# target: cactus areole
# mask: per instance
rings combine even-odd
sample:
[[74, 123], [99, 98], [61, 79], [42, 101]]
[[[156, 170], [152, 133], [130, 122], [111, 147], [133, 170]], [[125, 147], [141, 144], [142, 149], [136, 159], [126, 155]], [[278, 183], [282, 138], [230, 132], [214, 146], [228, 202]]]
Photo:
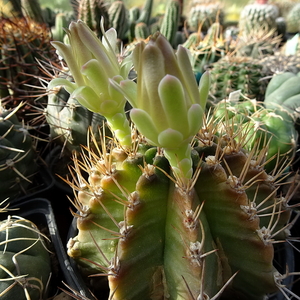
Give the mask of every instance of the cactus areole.
[[[102, 146], [97, 151], [89, 150], [83, 153], [81, 161], [75, 159], [73, 185], [77, 191], [75, 199], [78, 234], [68, 241], [68, 253], [78, 264], [84, 275], [92, 275], [94, 284], [107, 275], [110, 292], [109, 299], [116, 300], [164, 299], [177, 300], [198, 300], [224, 298], [228, 299], [263, 300], [269, 294], [277, 291], [281, 282], [281, 276], [273, 266], [274, 251], [273, 244], [279, 234], [282, 240], [288, 233], [287, 226], [290, 214], [287, 197], [278, 197], [280, 170], [269, 175], [263, 169], [265, 152], [252, 150], [248, 153], [242, 146], [247, 137], [235, 139], [238, 134], [246, 134], [226, 123], [222, 132], [218, 123], [211, 123], [204, 113], [210, 82], [210, 75], [205, 72], [198, 85], [193, 73], [188, 51], [181, 46], [175, 52], [165, 37], [158, 33], [152, 36], [147, 44], [142, 42], [136, 46], [130, 58], [137, 74], [137, 81], [132, 81], [113, 72], [107, 73], [105, 79], [109, 84], [108, 96], [115, 95], [111, 99], [126, 99], [132, 106], [130, 117], [133, 124], [130, 144], [124, 147], [117, 134], [113, 144], [107, 145], [103, 136]], [[69, 45], [55, 44], [65, 58], [71, 71], [75, 61], [84, 57], [84, 68], [76, 67], [76, 87], [66, 83], [67, 89], [84, 99], [82, 103], [91, 109], [100, 104], [105, 117], [110, 106], [101, 106], [101, 101], [87, 95], [101, 95], [101, 88], [95, 84], [102, 80], [105, 68], [101, 68], [99, 59], [107, 56], [112, 57], [112, 53], [97, 44], [87, 43], [87, 34], [82, 36], [72, 29], [83, 24], [74, 22], [69, 33], [70, 40], [75, 42]], [[88, 173], [88, 177], [81, 175], [81, 169]], [[80, 50], [80, 56], [70, 55]], [[53, 81], [50, 86], [59, 83]], [[84, 92], [88, 82], [89, 88]]]

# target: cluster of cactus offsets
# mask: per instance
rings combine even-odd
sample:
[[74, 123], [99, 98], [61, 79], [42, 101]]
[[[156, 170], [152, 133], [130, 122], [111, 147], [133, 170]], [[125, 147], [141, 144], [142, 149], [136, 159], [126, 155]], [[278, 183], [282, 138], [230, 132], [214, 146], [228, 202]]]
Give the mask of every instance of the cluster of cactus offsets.
[[[283, 175], [289, 163], [288, 157], [285, 165], [275, 165], [270, 174], [264, 169], [269, 141], [258, 140], [265, 145], [255, 144], [249, 151], [244, 147], [247, 141], [253, 138], [256, 132], [241, 130], [242, 126], [232, 126], [230, 118], [214, 121], [204, 113], [210, 86], [210, 77], [208, 73], [203, 74], [198, 85], [194, 75], [187, 50], [181, 46], [175, 51], [164, 36], [158, 33], [145, 42], [138, 43], [129, 57], [137, 74], [136, 82], [127, 78], [131, 65], [124, 68], [112, 58], [113, 51], [117, 36], [112, 30], [104, 34], [103, 44], [95, 39], [91, 31], [80, 21], [71, 24], [68, 33], [71, 44], [80, 46], [80, 57], [77, 50], [61, 43], [52, 43], [67, 63], [75, 82], [71, 84], [65, 80], [53, 79], [48, 88], [62, 85], [86, 107], [107, 117], [115, 138], [107, 144], [103, 135], [100, 142], [95, 138], [95, 149], [84, 148], [81, 156], [74, 156], [73, 180], [70, 184], [76, 192], [73, 202], [78, 210], [75, 214], [78, 232], [68, 242], [68, 253], [77, 263], [91, 285], [98, 287], [104, 275], [108, 279], [110, 300], [168, 299], [172, 300], [227, 299], [264, 300], [269, 294], [281, 291], [290, 292], [281, 280], [289, 275], [288, 270], [276, 270], [274, 266], [274, 243], [287, 239], [291, 220], [290, 191], [285, 197], [278, 193]], [[130, 117], [133, 126], [124, 121], [124, 101], [123, 97], [131, 104]], [[99, 90], [97, 79], [99, 75], [106, 84]], [[104, 74], [96, 71], [103, 70], [108, 61], [111, 68]]]
[[217, 1], [199, 0], [193, 0], [190, 4], [190, 8], [189, 13], [187, 17], [187, 23], [191, 30], [196, 31], [200, 28], [202, 31], [206, 32], [211, 25], [217, 21], [223, 24], [224, 15], [223, 8], [221, 2]]
[[105, 118], [99, 114], [90, 111], [79, 103], [75, 98], [71, 97], [67, 91], [61, 87], [51, 92], [48, 96], [48, 101], [47, 106], [44, 112], [46, 120], [50, 127], [50, 140], [63, 147], [64, 153], [70, 154], [74, 151], [80, 151], [82, 145], [87, 145], [89, 140], [88, 136], [89, 128], [96, 137], [99, 132], [99, 130], [105, 123]]
[[33, 140], [26, 129], [16, 116], [16, 111], [18, 107], [14, 110], [7, 110], [0, 106], [0, 174], [1, 186], [0, 201], [4, 200], [8, 198], [12, 199], [18, 196], [25, 194], [30, 186], [35, 175], [39, 168], [37, 161], [37, 155], [34, 146]]
[[42, 101], [35, 101], [43, 92], [40, 78], [46, 77], [40, 67], [38, 60], [42, 61], [46, 61], [50, 60], [55, 61], [56, 57], [55, 51], [50, 47], [51, 36], [47, 25], [38, 23], [26, 18], [0, 18], [0, 25], [0, 93], [3, 104], [8, 108], [14, 108], [21, 102], [26, 100], [26, 104], [18, 110], [18, 115], [27, 122], [36, 117], [36, 110], [43, 108]]
[[0, 295], [1, 299], [6, 300], [16, 299], [21, 300], [38, 300], [47, 298], [47, 283], [51, 275], [51, 269], [50, 256], [45, 244], [46, 237], [41, 233], [35, 224], [28, 220], [17, 216], [8, 216], [7, 219], [0, 221]]
[[241, 93], [248, 98], [260, 100], [263, 96], [266, 85], [262, 79], [261, 81], [263, 67], [258, 60], [247, 57], [225, 56], [225, 57], [214, 63], [209, 66], [212, 79], [212, 83], [210, 91], [211, 93], [211, 100], [214, 102], [218, 102], [228, 97], [230, 93], [237, 90], [241, 90]]

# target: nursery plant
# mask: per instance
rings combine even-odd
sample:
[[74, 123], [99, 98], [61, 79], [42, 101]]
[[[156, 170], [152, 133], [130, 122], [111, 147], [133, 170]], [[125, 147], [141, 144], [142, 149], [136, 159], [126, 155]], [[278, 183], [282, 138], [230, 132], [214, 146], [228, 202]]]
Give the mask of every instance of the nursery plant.
[[[235, 299], [260, 300], [278, 292], [298, 298], [282, 280], [291, 275], [288, 269], [276, 269], [274, 265], [276, 244], [289, 239], [289, 230], [292, 225], [291, 214], [293, 207], [289, 204], [292, 188], [285, 194], [279, 193], [290, 159], [283, 165], [276, 165], [268, 174], [264, 168], [268, 151], [268, 140], [263, 134], [249, 151], [243, 145], [257, 133], [233, 126], [229, 117], [217, 122], [205, 109], [210, 86], [210, 73], [204, 73], [198, 85], [192, 69], [188, 50], [181, 46], [175, 51], [165, 37], [159, 33], [152, 35], [147, 43], [142, 41], [136, 45], [131, 55], [122, 60], [116, 55], [117, 33], [112, 27], [105, 33], [101, 42], [85, 23], [79, 21], [71, 23], [67, 32], [69, 43], [56, 42], [52, 43], [66, 63], [75, 82], [60, 78], [53, 79], [48, 86], [50, 90], [60, 85], [83, 105], [93, 112], [105, 116], [113, 134], [113, 140], [102, 135], [101, 143], [95, 138], [96, 151], [88, 146], [83, 149], [82, 154], [74, 157], [73, 178], [69, 183], [75, 190], [75, 197], [72, 201], [77, 209], [74, 215], [77, 220], [78, 233], [68, 241], [68, 253], [77, 263], [82, 273], [92, 285], [99, 286], [104, 276], [108, 279], [109, 299], [167, 299], [174, 300]], [[128, 73], [133, 66], [137, 74], [136, 82], [128, 79]], [[128, 121], [124, 108], [127, 100], [132, 107]]]
[[[0, 222], [0, 298], [4, 300], [14, 299], [23, 300], [35, 300], [46, 299], [47, 295], [47, 284], [51, 274], [50, 254], [46, 247], [45, 242], [47, 238], [42, 234], [34, 223], [24, 218], [14, 215], [10, 215]], [[0, 209], [5, 212], [6, 207]]]

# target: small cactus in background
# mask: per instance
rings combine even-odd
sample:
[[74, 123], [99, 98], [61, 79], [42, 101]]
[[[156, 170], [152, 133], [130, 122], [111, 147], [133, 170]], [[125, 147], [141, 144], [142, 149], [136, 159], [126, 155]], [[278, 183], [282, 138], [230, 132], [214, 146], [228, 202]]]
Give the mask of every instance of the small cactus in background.
[[[106, 3], [102, 0], [79, 0], [78, 2], [78, 6], [77, 10], [76, 19], [81, 20], [87, 24], [97, 35], [99, 37], [103, 36], [102, 35], [100, 23], [102, 18], [103, 18], [104, 25], [105, 30], [107, 30], [109, 26], [109, 19], [107, 7]], [[67, 28], [68, 26], [64, 27]]]
[[258, 60], [247, 57], [225, 56], [224, 58], [212, 64], [208, 67], [210, 70], [212, 78], [211, 95], [211, 100], [216, 103], [228, 97], [230, 93], [241, 89], [241, 93], [246, 97], [252, 99], [263, 100], [264, 90], [266, 85], [261, 78], [263, 77], [262, 72], [263, 67]]
[[300, 3], [298, 3], [294, 5], [289, 12], [286, 17], [287, 27], [287, 32], [292, 33], [296, 33], [300, 32]]
[[197, 0], [193, 0], [190, 4], [190, 9], [189, 13], [187, 17], [187, 21], [188, 25], [192, 31], [198, 31], [199, 27], [200, 30], [206, 32], [211, 25], [217, 21], [223, 24], [224, 14], [222, 6], [220, 2], [218, 1]]
[[17, 216], [8, 216], [7, 219], [0, 221], [0, 293], [1, 299], [6, 300], [16, 299], [21, 300], [40, 300], [47, 296], [46, 292], [48, 281], [51, 275], [51, 267], [50, 256], [45, 244], [46, 237], [41, 233], [35, 224], [28, 220]]
[[129, 13], [127, 7], [126, 9], [125, 3], [121, 0], [116, 1], [112, 2], [108, 10], [109, 24], [109, 26], [115, 29], [118, 35], [118, 38], [123, 41], [126, 39], [126, 35], [129, 29]]
[[192, 56], [192, 63], [195, 74], [201, 76], [205, 71], [208, 66], [215, 62], [216, 62], [227, 54], [229, 50], [226, 43], [223, 33], [222, 26], [217, 22], [212, 24], [206, 35], [203, 38], [201, 33], [197, 32], [191, 33], [186, 41], [182, 45], [189, 50]]
[[176, 35], [178, 31], [179, 27], [180, 20], [181, 14], [181, 8], [180, 1], [178, 0], [169, 0], [169, 1], [166, 6], [166, 10], [160, 26], [160, 31], [162, 35], [164, 35], [171, 44], [175, 49], [177, 47], [178, 43], [176, 43]]
[[7, 110], [0, 106], [0, 175], [1, 185], [0, 202], [8, 198], [13, 199], [19, 196], [26, 194], [33, 181], [35, 175], [39, 169], [37, 162], [37, 154], [35, 150], [33, 141], [28, 131], [18, 119], [16, 113], [18, 107], [13, 110]]
[[239, 27], [240, 31], [243, 31], [247, 33], [253, 31], [260, 30], [264, 30], [267, 32], [271, 30], [276, 30], [277, 28], [276, 24], [276, 20], [279, 16], [279, 11], [277, 6], [268, 3], [268, 0], [256, 0], [253, 4], [249, 4], [245, 6], [242, 10], [240, 14]]
[[[124, 123], [111, 124], [112, 132], [116, 131], [114, 141], [108, 147], [103, 136], [100, 148], [83, 152], [81, 159], [75, 157], [73, 189], [77, 191], [75, 199], [78, 235], [68, 241], [68, 254], [76, 260], [84, 275], [93, 275], [93, 281], [97, 286], [102, 276], [107, 276], [110, 292], [109, 299], [165, 299], [176, 300], [199, 299], [217, 299], [222, 293], [229, 299], [259, 300], [281, 289], [288, 290], [281, 281], [283, 277], [273, 266], [274, 244], [278, 240], [287, 239], [291, 210], [288, 204], [289, 197], [279, 197], [277, 191], [280, 186], [280, 178], [286, 166], [275, 168], [268, 175], [264, 168], [267, 143], [261, 152], [256, 144], [250, 152], [243, 148], [245, 142], [255, 134], [239, 130], [240, 126], [234, 127], [229, 120], [213, 123], [204, 114], [210, 83], [209, 73], [203, 74], [198, 85], [194, 75], [187, 50], [180, 45], [175, 52], [164, 36], [158, 33], [149, 39], [148, 43], [138, 43], [130, 58], [137, 73], [137, 82], [116, 75], [117, 67], [108, 75], [110, 94], [106, 92], [107, 85], [102, 87], [102, 91], [120, 100], [120, 93], [131, 103], [130, 119], [137, 128], [132, 130], [129, 141], [124, 142], [123, 135], [118, 136], [118, 129], [124, 131]], [[90, 48], [83, 48], [87, 43], [86, 35], [80, 35], [82, 23], [70, 24], [69, 37], [73, 48], [54, 43], [66, 61], [75, 80], [73, 84], [53, 79], [50, 88], [61, 82], [84, 105], [93, 111], [100, 107], [104, 116], [108, 114], [109, 106], [103, 106], [97, 90], [84, 92], [87, 86], [95, 88], [93, 73], [95, 60], [103, 60], [114, 53], [114, 47], [102, 47], [100, 43], [89, 44]], [[84, 51], [84, 57], [74, 56], [77, 47]], [[81, 174], [81, 170], [88, 173], [88, 178]], [[84, 68], [73, 67], [79, 62]], [[94, 39], [88, 35], [89, 43]], [[115, 38], [108, 40], [115, 43]]]

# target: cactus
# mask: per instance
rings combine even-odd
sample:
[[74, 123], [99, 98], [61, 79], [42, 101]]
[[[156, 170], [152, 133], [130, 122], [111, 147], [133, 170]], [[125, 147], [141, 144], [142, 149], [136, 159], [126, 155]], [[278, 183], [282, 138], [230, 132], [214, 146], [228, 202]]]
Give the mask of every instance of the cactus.
[[195, 73], [201, 75], [205, 72], [206, 68], [213, 63], [216, 62], [227, 54], [229, 50], [226, 45], [226, 42], [223, 36], [222, 26], [217, 22], [212, 24], [206, 35], [202, 38], [201, 33], [194, 33], [190, 34], [187, 40], [182, 45], [187, 48], [191, 52], [193, 64], [193, 68]]
[[265, 85], [264, 81], [260, 80], [263, 76], [262, 71], [263, 67], [258, 60], [246, 57], [226, 56], [224, 58], [210, 65], [209, 68], [211, 72], [212, 79], [211, 94], [211, 100], [214, 102], [218, 102], [228, 97], [230, 93], [236, 90], [241, 90], [241, 93], [245, 96], [252, 99], [262, 100], [264, 95]]
[[[107, 276], [110, 292], [109, 299], [168, 299], [172, 300], [203, 299], [217, 299], [223, 292], [226, 299], [238, 299], [259, 300], [280, 289], [287, 290], [281, 280], [283, 276], [273, 267], [274, 247], [277, 237], [287, 239], [291, 209], [288, 205], [289, 197], [277, 197], [282, 168], [275, 168], [270, 175], [263, 170], [267, 143], [261, 152], [256, 146], [249, 152], [243, 148], [244, 141], [249, 138], [248, 134], [224, 122], [211, 123], [204, 113], [211, 78], [208, 73], [203, 74], [198, 86], [194, 75], [187, 50], [180, 45], [175, 52], [164, 36], [158, 33], [151, 37], [147, 45], [142, 42], [137, 44], [132, 54], [132, 61], [137, 74], [137, 82], [118, 76], [110, 77], [111, 88], [124, 95], [131, 105], [130, 118], [136, 128], [132, 130], [131, 143], [126, 145], [115, 136], [114, 144], [107, 146], [103, 137], [99, 149], [83, 152], [81, 159], [76, 155], [73, 171], [74, 181], [70, 184], [76, 190], [74, 204], [78, 210], [76, 214], [78, 234], [68, 241], [68, 252], [77, 262], [84, 275], [92, 275], [94, 284], [98, 285], [102, 277]], [[91, 110], [100, 105], [95, 93], [86, 94], [78, 99]], [[60, 50], [67, 62], [81, 61], [61, 46]], [[82, 61], [88, 69], [82, 75], [91, 74], [93, 66], [86, 61]], [[76, 34], [73, 41], [80, 45], [80, 35]], [[102, 49], [102, 61], [108, 53]], [[74, 86], [65, 83], [66, 87], [74, 90]], [[84, 51], [86, 59], [91, 48]], [[81, 174], [82, 170], [88, 173], [88, 178]], [[78, 73], [76, 84], [80, 84], [80, 77]], [[102, 45], [94, 44], [96, 50]]]
[[109, 26], [113, 28], [117, 31], [118, 37], [121, 41], [125, 40], [126, 35], [128, 30], [129, 30], [129, 13], [123, 1], [115, 1], [113, 2], [112, 2], [108, 10], [109, 22]]
[[253, 4], [249, 4], [244, 7], [240, 14], [239, 27], [241, 31], [248, 33], [254, 31], [263, 29], [267, 32], [271, 30], [276, 30], [277, 26], [276, 25], [276, 20], [279, 16], [279, 10], [277, 6], [268, 3], [268, 0], [256, 0]]
[[292, 33], [296, 33], [300, 32], [300, 26], [299, 22], [300, 12], [300, 3], [296, 3], [291, 9], [287, 15], [286, 19], [287, 25], [287, 32]]
[[50, 256], [46, 247], [45, 242], [46, 237], [41, 233], [35, 224], [28, 220], [17, 216], [10, 216], [0, 222], [0, 249], [1, 253], [0, 258], [0, 295], [3, 300], [15, 299], [22, 300], [39, 300], [46, 296], [46, 291], [47, 283], [51, 275], [51, 269]]
[[206, 32], [211, 25], [212, 24], [217, 21], [223, 24], [224, 14], [222, 6], [220, 2], [218, 1], [196, 0], [191, 1], [191, 7], [189, 13], [187, 17], [187, 22], [192, 31], [198, 31], [199, 27], [200, 30]]
[[162, 22], [160, 26], [160, 31], [167, 39], [173, 46], [175, 49], [177, 46], [175, 43], [176, 33], [178, 30], [181, 15], [180, 12], [181, 8], [179, 0], [170, 0], [167, 4], [165, 14], [162, 20]]
[[29, 187], [31, 187], [35, 173], [38, 171], [39, 167], [37, 163], [37, 154], [35, 150], [33, 141], [28, 131], [18, 119], [16, 113], [18, 107], [13, 110], [7, 110], [0, 106], [0, 172], [1, 186], [0, 201], [10, 198], [12, 200], [17, 197], [26, 194]]
[[101, 38], [102, 34], [100, 26], [101, 19], [103, 18], [104, 26], [105, 30], [107, 30], [109, 26], [109, 19], [107, 7], [104, 2], [103, 0], [79, 0], [78, 3], [76, 18], [81, 20], [85, 22], [92, 30], [96, 32], [97, 36]]
[[46, 24], [40, 24], [25, 18], [0, 18], [0, 55], [1, 59], [0, 64], [0, 77], [1, 99], [6, 108], [15, 108], [21, 101], [26, 102], [17, 113], [20, 119], [24, 119], [26, 123], [33, 120], [38, 112], [42, 112], [44, 107], [42, 100], [36, 102], [37, 98], [41, 98], [41, 92], [42, 86], [40, 79], [45, 77], [44, 72], [40, 67], [39, 61], [46, 61], [51, 60], [54, 64], [57, 60], [57, 56], [49, 44], [51, 40], [49, 29]]

